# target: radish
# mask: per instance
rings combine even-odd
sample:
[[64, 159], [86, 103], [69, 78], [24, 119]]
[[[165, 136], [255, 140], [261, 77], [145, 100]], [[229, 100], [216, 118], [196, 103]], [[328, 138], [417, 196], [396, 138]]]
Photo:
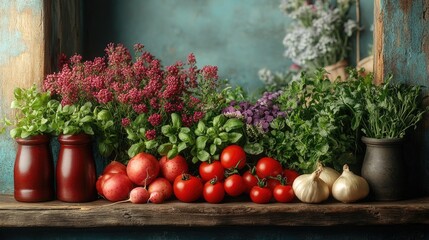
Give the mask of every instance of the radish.
[[155, 180], [159, 173], [160, 168], [157, 159], [153, 155], [146, 153], [140, 153], [135, 156], [129, 160], [127, 167], [127, 174], [131, 181], [137, 185], [146, 187], [154, 180]]
[[167, 179], [163, 178], [157, 178], [149, 185], [148, 189], [149, 193], [157, 192], [161, 192], [164, 196], [164, 200], [166, 200], [170, 198], [173, 194], [173, 188], [171, 184]]
[[103, 188], [104, 182], [115, 174], [119, 174], [117, 173], [107, 173], [105, 174], [104, 174], [100, 176], [99, 177], [96, 182], [96, 189], [99, 194], [99, 195], [104, 196], [103, 192]]
[[107, 173], [122, 173], [126, 174], [127, 173], [125, 165], [119, 162], [114, 160], [115, 161], [112, 161], [107, 165], [103, 171], [103, 175]]
[[159, 163], [162, 176], [166, 178], [170, 183], [173, 183], [176, 177], [184, 173], [188, 173], [189, 168], [187, 163], [184, 157], [178, 155], [172, 159], [168, 159], [167, 156], [163, 156], [160, 160]]
[[158, 204], [163, 203], [165, 199], [163, 193], [161, 192], [153, 192], [151, 193], [150, 194], [149, 201], [155, 204]]
[[102, 192], [105, 198], [110, 201], [114, 202], [124, 200], [128, 198], [130, 192], [133, 188], [133, 184], [127, 175], [118, 173], [116, 173], [106, 179], [102, 185]]
[[129, 200], [129, 201], [135, 204], [140, 204], [147, 203], [149, 200], [150, 194], [146, 188], [140, 187], [133, 188], [130, 193]]

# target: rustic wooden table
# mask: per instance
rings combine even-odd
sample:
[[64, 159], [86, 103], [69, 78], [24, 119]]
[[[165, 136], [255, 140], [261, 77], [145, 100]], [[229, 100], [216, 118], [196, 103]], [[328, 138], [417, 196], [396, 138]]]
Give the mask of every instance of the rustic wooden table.
[[333, 201], [321, 204], [306, 204], [298, 202], [285, 204], [275, 203], [261, 205], [248, 202], [230, 202], [219, 204], [197, 203], [187, 204], [176, 201], [172, 201], [161, 204], [138, 204], [124, 203], [107, 206], [110, 202], [102, 200], [86, 203], [66, 203], [58, 201], [53, 201], [41, 203], [21, 203], [14, 200], [13, 196], [7, 195], [0, 195], [0, 227], [65, 227], [80, 228], [113, 227], [160, 226], [190, 227], [231, 226], [328, 226], [351, 225], [359, 226], [380, 225], [392, 225], [429, 224], [429, 197], [393, 202], [368, 202], [349, 204], [345, 204]]

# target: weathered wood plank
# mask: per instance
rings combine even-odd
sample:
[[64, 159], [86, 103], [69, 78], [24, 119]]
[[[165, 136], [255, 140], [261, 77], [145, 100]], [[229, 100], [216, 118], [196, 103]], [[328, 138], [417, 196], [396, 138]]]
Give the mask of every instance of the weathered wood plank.
[[337, 202], [333, 202], [321, 204], [306, 204], [298, 202], [288, 204], [274, 203], [262, 205], [246, 202], [229, 202], [221, 204], [197, 203], [188, 204], [175, 201], [162, 204], [145, 204], [139, 205], [128, 203], [106, 206], [109, 202], [101, 200], [89, 203], [72, 204], [55, 201], [43, 203], [20, 203], [15, 201], [12, 196], [0, 195], [0, 227], [74, 227], [78, 228], [97, 227], [121, 227], [154, 226], [194, 227], [221, 226], [310, 226], [363, 225], [418, 224], [429, 224], [429, 198], [424, 198], [395, 202], [370, 202], [350, 204], [344, 204]]

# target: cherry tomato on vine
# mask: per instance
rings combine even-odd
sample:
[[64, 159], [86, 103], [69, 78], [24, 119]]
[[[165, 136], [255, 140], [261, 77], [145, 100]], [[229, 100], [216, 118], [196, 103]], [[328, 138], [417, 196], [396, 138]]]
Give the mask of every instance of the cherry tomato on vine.
[[254, 186], [251, 190], [250, 192], [250, 196], [251, 200], [255, 203], [262, 204], [269, 203], [272, 197], [272, 192], [269, 188], [265, 187], [258, 186]]
[[217, 203], [221, 202], [224, 198], [225, 194], [224, 185], [223, 183], [215, 179], [213, 179], [211, 180], [206, 182], [203, 189], [203, 196], [206, 201], [210, 203]]
[[250, 191], [252, 188], [252, 187], [257, 185], [258, 184], [258, 180], [254, 174], [253, 175], [249, 169], [248, 171], [244, 172], [242, 176], [243, 179], [246, 187], [245, 190], [246, 193], [250, 193]]
[[295, 195], [291, 185], [284, 185], [280, 184], [275, 187], [273, 191], [273, 195], [274, 199], [278, 202], [285, 203], [290, 202], [294, 199]]
[[208, 162], [202, 162], [199, 167], [199, 173], [201, 177], [201, 179], [205, 182], [209, 181], [214, 178], [217, 178], [218, 182], [224, 179], [224, 176], [225, 170], [220, 161], [214, 161], [210, 163]]
[[274, 190], [275, 187], [279, 185], [281, 185], [281, 183], [279, 179], [273, 178], [268, 178], [267, 181], [267, 188], [272, 189], [270, 190]]
[[236, 174], [235, 174], [226, 178], [224, 184], [224, 188], [226, 193], [231, 196], [235, 197], [240, 195], [244, 192], [246, 187], [245, 183], [243, 179], [240, 175]]
[[174, 193], [178, 200], [189, 203], [189, 202], [193, 202], [199, 199], [202, 195], [203, 189], [203, 185], [201, 179], [197, 177], [187, 174], [182, 174], [178, 176], [177, 176], [174, 182], [173, 187]]
[[256, 165], [256, 173], [259, 178], [262, 179], [262, 178], [275, 177], [278, 175], [282, 174], [283, 170], [281, 165], [278, 161], [273, 158], [268, 157], [264, 157], [260, 159], [259, 159]]
[[220, 156], [220, 160], [222, 165], [225, 169], [230, 169], [234, 168], [241, 169], [246, 165], [246, 154], [243, 149], [243, 148], [237, 145], [231, 145], [223, 149], [223, 150]]
[[283, 172], [283, 176], [287, 178], [287, 183], [285, 184], [289, 185], [292, 185], [294, 180], [299, 176], [299, 173], [297, 171], [290, 169], [284, 169]]

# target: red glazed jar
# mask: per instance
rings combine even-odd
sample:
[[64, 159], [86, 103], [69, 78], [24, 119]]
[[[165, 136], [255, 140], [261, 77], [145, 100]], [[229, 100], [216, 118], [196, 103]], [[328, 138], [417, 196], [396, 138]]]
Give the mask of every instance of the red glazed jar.
[[50, 137], [46, 135], [38, 135], [23, 139], [21, 138], [15, 139], [18, 145], [14, 167], [14, 197], [17, 201], [24, 202], [40, 202], [52, 200], [54, 199], [54, 166], [50, 146]]
[[77, 134], [75, 135], [60, 135], [58, 138], [60, 145], [58, 160], [56, 168], [56, 182], [57, 198], [62, 201], [67, 202], [86, 202], [95, 200], [97, 195], [95, 186], [96, 184], [96, 172], [95, 163], [92, 151], [92, 139], [90, 135], [84, 134]]

